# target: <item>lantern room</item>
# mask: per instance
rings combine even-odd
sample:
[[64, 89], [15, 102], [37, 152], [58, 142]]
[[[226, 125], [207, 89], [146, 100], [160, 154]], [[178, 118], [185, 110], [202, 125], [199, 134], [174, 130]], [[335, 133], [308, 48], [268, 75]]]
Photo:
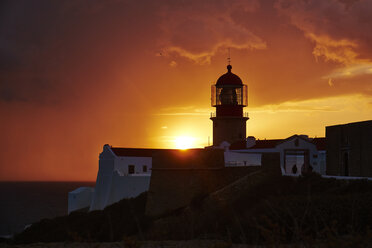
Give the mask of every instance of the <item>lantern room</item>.
[[216, 84], [211, 86], [211, 105], [216, 108], [216, 114], [224, 116], [239, 116], [243, 114], [243, 107], [247, 106], [248, 101], [247, 94], [247, 86], [243, 84], [242, 80], [236, 75], [231, 72], [232, 66], [228, 64], [227, 68], [228, 72], [224, 74], [217, 80]]

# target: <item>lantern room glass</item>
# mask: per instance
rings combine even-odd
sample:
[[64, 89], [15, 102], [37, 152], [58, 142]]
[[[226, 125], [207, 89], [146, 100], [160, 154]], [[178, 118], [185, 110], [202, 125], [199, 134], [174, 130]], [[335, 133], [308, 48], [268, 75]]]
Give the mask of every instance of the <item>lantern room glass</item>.
[[247, 86], [245, 85], [212, 85], [211, 88], [211, 105], [215, 107], [216, 106], [247, 106], [248, 101], [247, 96]]

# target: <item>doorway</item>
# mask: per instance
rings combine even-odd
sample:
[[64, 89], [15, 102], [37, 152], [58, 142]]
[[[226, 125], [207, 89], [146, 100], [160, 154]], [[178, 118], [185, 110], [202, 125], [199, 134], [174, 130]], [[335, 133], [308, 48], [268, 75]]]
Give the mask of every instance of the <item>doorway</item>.
[[284, 153], [284, 167], [286, 174], [299, 175], [308, 170], [309, 166], [309, 151], [307, 150], [300, 150], [294, 149], [292, 150], [285, 150]]

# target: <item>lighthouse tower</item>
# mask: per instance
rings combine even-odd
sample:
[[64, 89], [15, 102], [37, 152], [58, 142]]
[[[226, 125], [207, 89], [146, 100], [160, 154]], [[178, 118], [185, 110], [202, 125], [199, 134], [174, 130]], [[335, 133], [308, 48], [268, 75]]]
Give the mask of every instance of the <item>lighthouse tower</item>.
[[240, 140], [244, 140], [246, 137], [246, 122], [249, 118], [247, 113], [243, 113], [243, 108], [247, 106], [248, 99], [247, 98], [247, 86], [243, 84], [242, 80], [236, 75], [231, 72], [232, 67], [229, 63], [227, 67], [227, 73], [223, 74], [211, 88], [211, 105], [216, 108], [216, 112], [211, 114], [211, 119], [213, 123], [213, 145], [217, 146], [221, 144], [221, 142], [226, 141], [230, 143]]

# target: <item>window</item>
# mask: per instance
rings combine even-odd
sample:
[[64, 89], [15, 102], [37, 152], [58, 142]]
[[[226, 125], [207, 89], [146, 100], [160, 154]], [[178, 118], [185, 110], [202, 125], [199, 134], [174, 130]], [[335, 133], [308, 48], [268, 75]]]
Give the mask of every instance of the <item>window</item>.
[[147, 165], [143, 165], [143, 172], [147, 172]]
[[129, 165], [128, 168], [128, 174], [134, 174], [135, 172], [135, 166], [133, 165]]

